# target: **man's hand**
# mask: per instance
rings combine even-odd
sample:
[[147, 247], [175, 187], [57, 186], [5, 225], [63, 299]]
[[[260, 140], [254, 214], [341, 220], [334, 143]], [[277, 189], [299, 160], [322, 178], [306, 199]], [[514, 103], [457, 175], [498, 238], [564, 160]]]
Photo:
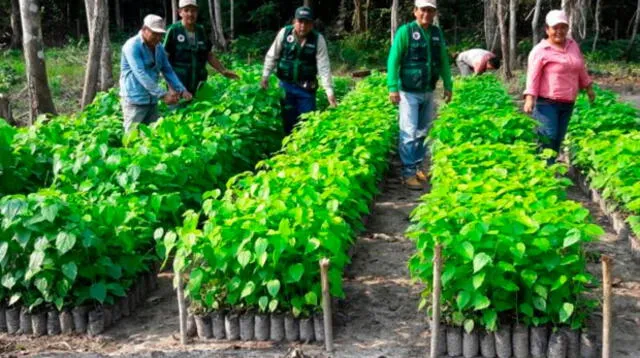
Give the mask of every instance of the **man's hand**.
[[268, 89], [269, 85], [268, 79], [269, 78], [265, 77], [261, 79], [260, 85], [264, 90]]
[[177, 103], [179, 99], [178, 94], [175, 92], [171, 90], [172, 91], [168, 91], [162, 98], [163, 102], [164, 102], [168, 105], [172, 105]]
[[593, 104], [595, 100], [596, 96], [595, 92], [593, 91], [592, 87], [590, 87], [587, 89], [587, 93], [589, 100], [590, 103]]
[[399, 104], [400, 102], [400, 97], [399, 92], [390, 92], [389, 96], [389, 100], [394, 104]]
[[531, 114], [533, 112], [534, 106], [534, 97], [530, 95], [526, 95], [525, 97], [525, 101], [523, 109], [525, 113]]
[[452, 92], [447, 90], [445, 90], [444, 93], [444, 99], [445, 103], [449, 103], [451, 101], [452, 97]]
[[234, 72], [230, 70], [226, 69], [221, 74], [227, 78], [232, 79], [239, 79], [239, 76]]
[[186, 91], [182, 92], [181, 97], [187, 101], [191, 101], [193, 97], [193, 96], [189, 91], [185, 90]]
[[329, 98], [328, 99], [330, 107], [332, 107], [332, 108], [337, 106], [337, 101], [335, 95], [331, 95], [327, 97]]

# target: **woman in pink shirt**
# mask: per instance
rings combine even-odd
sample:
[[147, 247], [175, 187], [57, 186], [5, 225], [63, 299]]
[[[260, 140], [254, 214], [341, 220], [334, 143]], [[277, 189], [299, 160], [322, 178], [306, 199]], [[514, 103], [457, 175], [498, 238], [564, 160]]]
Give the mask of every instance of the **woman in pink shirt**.
[[[533, 117], [541, 123], [538, 130], [540, 137], [542, 148], [549, 148], [558, 153], [564, 140], [577, 95], [580, 89], [586, 89], [591, 103], [595, 98], [595, 94], [592, 88], [592, 81], [587, 72], [585, 62], [578, 44], [573, 40], [567, 37], [568, 29], [568, 20], [563, 10], [552, 10], [547, 14], [545, 30], [548, 37], [535, 46], [529, 54], [524, 109], [525, 113], [533, 113]], [[556, 158], [551, 158], [548, 163], [554, 163]]]

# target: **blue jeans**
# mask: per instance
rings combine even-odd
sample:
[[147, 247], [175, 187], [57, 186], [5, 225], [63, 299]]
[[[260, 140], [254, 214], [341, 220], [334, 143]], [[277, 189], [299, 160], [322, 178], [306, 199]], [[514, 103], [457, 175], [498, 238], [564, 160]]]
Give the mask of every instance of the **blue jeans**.
[[[538, 132], [541, 149], [551, 149], [559, 154], [562, 143], [566, 135], [571, 115], [574, 107], [574, 103], [565, 103], [553, 102], [542, 98], [538, 98], [534, 109], [533, 116], [539, 123]], [[555, 157], [549, 160], [549, 164], [555, 163]]]
[[316, 99], [315, 92], [311, 92], [304, 89], [297, 85], [281, 81], [280, 82], [280, 86], [285, 90], [285, 98], [281, 101], [283, 122], [285, 134], [288, 135], [292, 132], [294, 126], [299, 122], [299, 115], [316, 110]]
[[415, 175], [417, 170], [422, 163], [427, 153], [427, 149], [425, 141], [428, 131], [431, 125], [434, 111], [433, 92], [419, 93], [400, 91], [399, 118], [400, 135], [399, 138], [399, 154], [403, 165], [402, 174], [405, 177], [410, 177]]

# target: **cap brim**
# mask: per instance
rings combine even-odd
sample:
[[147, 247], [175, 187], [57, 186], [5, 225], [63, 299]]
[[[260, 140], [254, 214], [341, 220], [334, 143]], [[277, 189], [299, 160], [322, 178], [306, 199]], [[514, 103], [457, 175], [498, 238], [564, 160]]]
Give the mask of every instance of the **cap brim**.
[[155, 33], [162, 33], [162, 34], [166, 33], [166, 30], [165, 29], [161, 29], [149, 27], [150, 30]]
[[301, 20], [315, 21], [314, 20], [314, 19], [310, 17], [303, 16], [301, 17], [296, 17], [296, 19]]
[[546, 24], [550, 27], [553, 27], [559, 24], [562, 24], [569, 25], [568, 22], [564, 21], [557, 21], [553, 23], [548, 23]]

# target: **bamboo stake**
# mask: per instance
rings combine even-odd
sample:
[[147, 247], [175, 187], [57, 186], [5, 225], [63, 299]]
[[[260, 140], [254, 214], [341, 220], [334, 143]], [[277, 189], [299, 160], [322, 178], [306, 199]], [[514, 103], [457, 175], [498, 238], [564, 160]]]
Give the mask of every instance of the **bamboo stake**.
[[185, 305], [184, 295], [183, 288], [184, 290], [182, 275], [178, 272], [174, 274], [178, 275], [177, 276], [177, 296], [179, 309], [180, 331], [180, 340], [182, 345], [187, 345], [187, 334], [186, 330], [187, 320]]
[[322, 299], [324, 322], [325, 348], [327, 352], [333, 351], [333, 339], [331, 301], [329, 286], [328, 275], [328, 271], [330, 263], [329, 259], [324, 258], [320, 260], [321, 281], [322, 287]]
[[603, 286], [603, 336], [602, 340], [603, 344], [602, 353], [602, 358], [610, 358], [610, 349], [611, 337], [610, 333], [612, 314], [611, 298], [612, 288], [611, 280], [612, 260], [610, 256], [602, 255], [602, 262]]
[[440, 307], [441, 285], [442, 248], [439, 244], [434, 247], [433, 272], [433, 287], [432, 310], [431, 338], [430, 357], [433, 358], [437, 358], [437, 351], [441, 337], [439, 337], [440, 327]]

